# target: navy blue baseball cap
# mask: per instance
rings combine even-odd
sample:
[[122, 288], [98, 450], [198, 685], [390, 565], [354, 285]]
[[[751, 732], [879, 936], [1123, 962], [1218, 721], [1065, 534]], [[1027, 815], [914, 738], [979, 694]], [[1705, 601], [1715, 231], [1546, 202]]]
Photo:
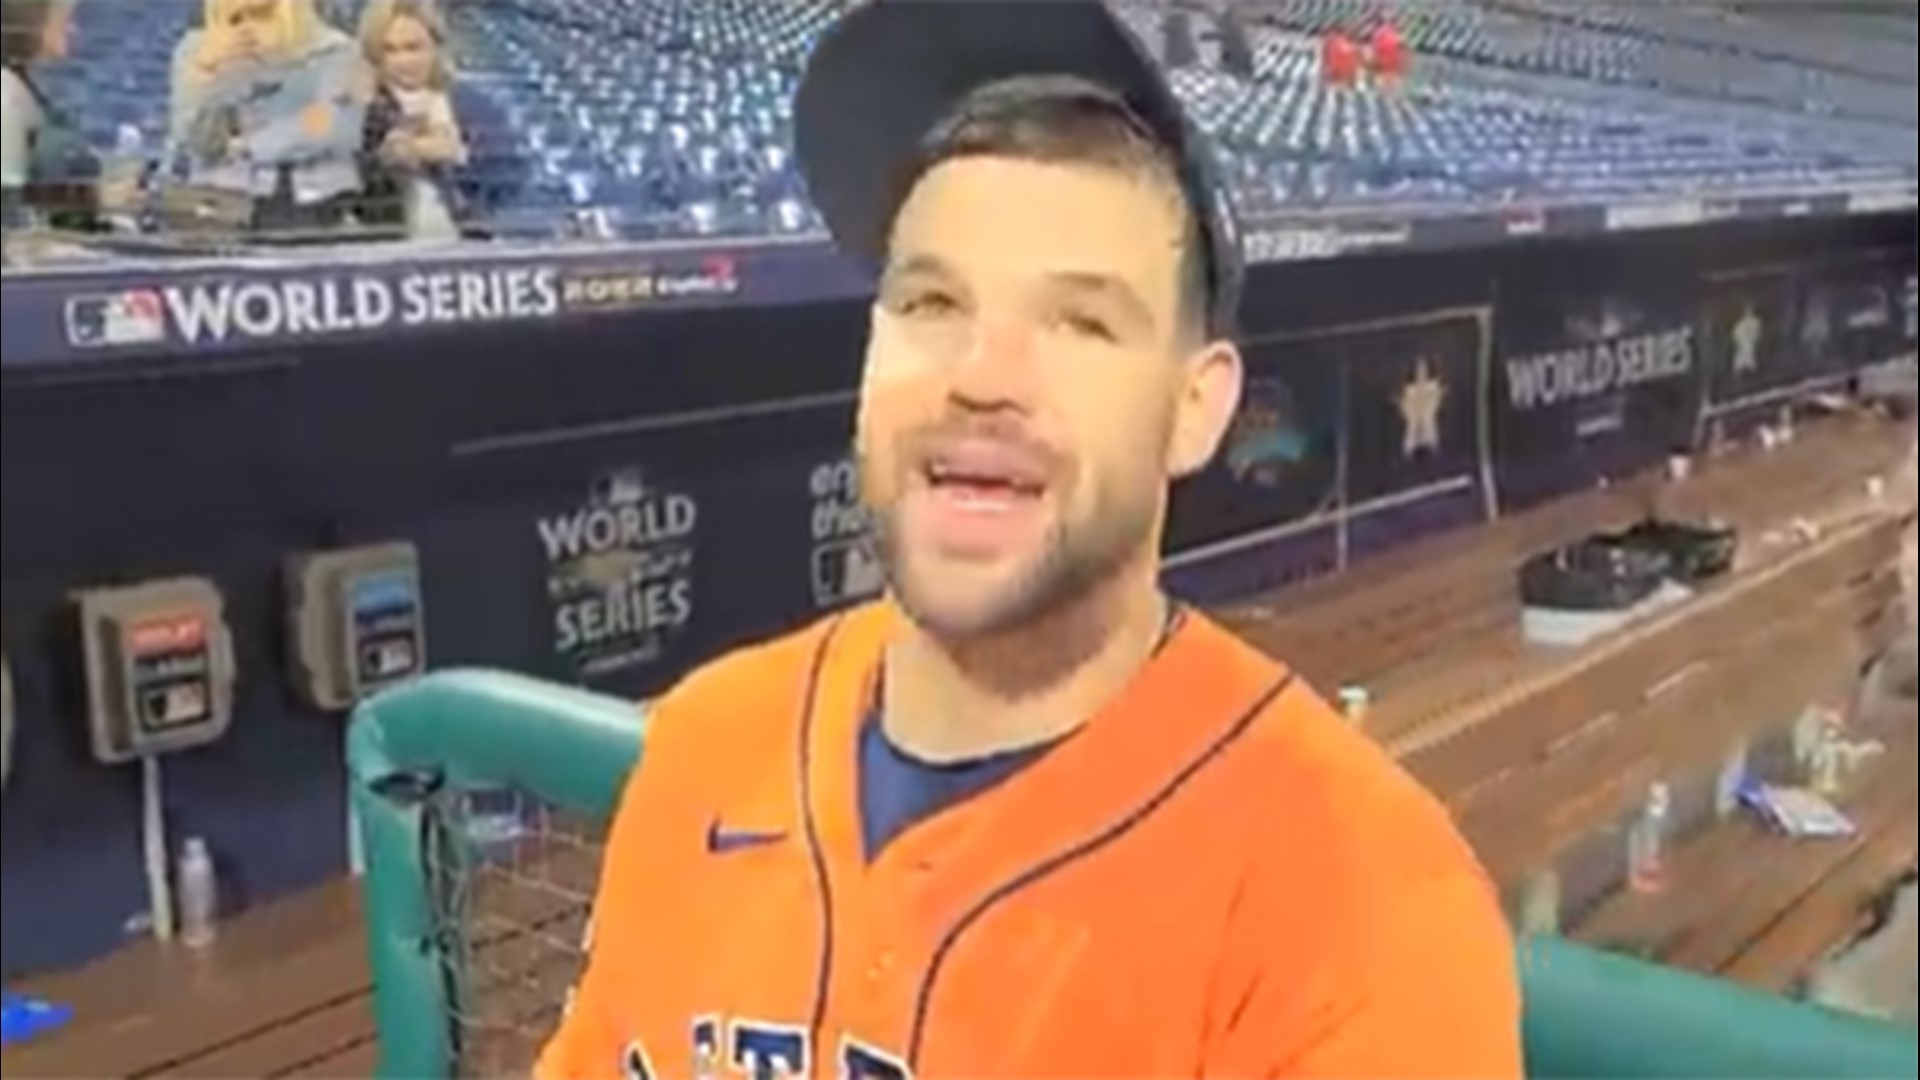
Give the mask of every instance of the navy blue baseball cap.
[[841, 250], [879, 265], [885, 257], [894, 218], [907, 193], [904, 183], [934, 129], [973, 93], [1009, 78], [1058, 75], [1097, 87], [1123, 106], [1170, 154], [1192, 211], [1198, 220], [1207, 278], [1209, 333], [1229, 334], [1238, 307], [1244, 271], [1237, 223], [1212, 154], [1160, 69], [1141, 43], [1101, 0], [871, 0], [826, 29], [811, 54], [794, 104], [796, 156], [815, 204]]

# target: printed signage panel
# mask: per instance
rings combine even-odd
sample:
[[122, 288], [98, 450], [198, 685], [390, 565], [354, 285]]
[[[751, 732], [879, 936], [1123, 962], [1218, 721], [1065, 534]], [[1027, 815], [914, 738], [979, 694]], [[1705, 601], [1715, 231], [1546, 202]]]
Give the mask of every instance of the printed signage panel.
[[1694, 445], [1704, 399], [1704, 378], [1695, 289], [1685, 280], [1634, 282], [1612, 275], [1577, 270], [1519, 283], [1500, 297], [1491, 393], [1498, 490], [1504, 508], [1522, 508], [1636, 473]]

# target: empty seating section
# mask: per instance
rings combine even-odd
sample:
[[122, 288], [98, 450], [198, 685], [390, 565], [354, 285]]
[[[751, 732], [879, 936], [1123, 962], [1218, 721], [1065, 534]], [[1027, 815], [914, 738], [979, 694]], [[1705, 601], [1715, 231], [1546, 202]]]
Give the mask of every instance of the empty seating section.
[[[1368, 28], [1375, 5], [1330, 3], [1262, 6], [1269, 23], [1253, 30], [1259, 80], [1246, 82], [1210, 68], [1176, 69], [1175, 77], [1201, 125], [1216, 137], [1249, 210], [1256, 213], [1326, 205], [1581, 200], [1645, 197], [1667, 192], [1793, 191], [1888, 177], [1900, 168], [1890, 132], [1875, 124], [1853, 126], [1797, 114], [1803, 97], [1784, 94], [1767, 108], [1736, 106], [1736, 92], [1688, 97], [1650, 92], [1600, 70], [1560, 71], [1551, 64], [1552, 44], [1568, 31], [1552, 21], [1538, 21], [1498, 39], [1527, 44], [1525, 54], [1466, 47], [1465, 40], [1485, 43], [1485, 35], [1458, 29], [1482, 10], [1467, 4], [1412, 11], [1406, 26], [1415, 45], [1438, 51], [1399, 92], [1329, 85], [1320, 75], [1319, 35], [1333, 28]], [[1878, 86], [1892, 95], [1910, 128], [1914, 105], [1911, 75], [1903, 83]], [[1551, 80], [1519, 73], [1544, 68], [1567, 77]], [[1739, 70], [1764, 61], [1742, 59], [1715, 61]], [[1645, 71], [1638, 61], [1622, 62], [1622, 70]], [[1682, 65], [1706, 62], [1705, 52]]]
[[[1212, 135], [1250, 215], [1348, 208], [1454, 208], [1707, 194], [1789, 193], [1911, 177], [1916, 164], [1916, 52], [1911, 18], [1739, 13], [1718, 5], [1556, 0], [1244, 0], [1234, 5], [1253, 61], [1250, 79], [1219, 60], [1226, 24], [1207, 12], [1131, 0], [1119, 6], [1135, 30], [1169, 65], [1198, 123]], [[647, 239], [813, 235], [819, 226], [790, 160], [789, 99], [809, 45], [852, 0], [472, 0], [446, 6], [463, 72], [502, 108], [534, 178], [501, 226], [546, 235]], [[52, 94], [102, 149], [126, 155], [155, 153], [161, 141], [171, 47], [194, 24], [199, 0], [96, 0], [83, 6], [77, 55], [46, 73]], [[1322, 77], [1320, 41], [1333, 30], [1364, 36], [1385, 16], [1399, 28], [1417, 58], [1403, 86], [1331, 85]], [[1169, 57], [1164, 46], [1173, 17], [1196, 45]], [[356, 0], [322, 4], [337, 26], [352, 27]]]
[[462, 23], [461, 50], [478, 77], [500, 96], [536, 163], [535, 207], [552, 210], [603, 208], [620, 235], [641, 238], [794, 233], [814, 228], [815, 220], [790, 162], [787, 138], [791, 99], [806, 46], [837, 9], [830, 3], [775, 4], [760, 0], [703, 0], [698, 5], [569, 0], [547, 5], [477, 5]]

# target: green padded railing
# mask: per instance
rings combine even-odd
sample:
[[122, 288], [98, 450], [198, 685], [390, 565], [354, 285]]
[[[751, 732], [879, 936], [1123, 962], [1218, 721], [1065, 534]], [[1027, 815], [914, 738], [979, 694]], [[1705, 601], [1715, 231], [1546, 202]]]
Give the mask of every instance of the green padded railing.
[[[458, 671], [434, 676], [378, 697], [358, 710], [348, 739], [352, 789], [366, 856], [366, 903], [383, 1078], [414, 1080], [454, 1076], [458, 1054], [450, 999], [447, 927], [436, 927], [433, 879], [425, 849], [425, 808], [431, 790], [514, 790], [571, 813], [603, 821], [611, 814], [625, 778], [641, 755], [645, 722], [633, 704], [508, 675]], [[1692, 1078], [1889, 1080], [1916, 1076], [1915, 1032], [1824, 1010], [1544, 938], [1521, 946], [1527, 1013], [1525, 1034], [1531, 1075], [1558, 1078]]]

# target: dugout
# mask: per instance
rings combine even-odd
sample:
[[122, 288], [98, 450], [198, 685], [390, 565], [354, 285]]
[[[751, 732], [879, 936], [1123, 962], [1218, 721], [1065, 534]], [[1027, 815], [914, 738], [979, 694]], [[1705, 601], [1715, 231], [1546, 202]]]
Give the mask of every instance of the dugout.
[[[174, 830], [210, 840], [233, 904], [246, 907], [336, 878], [348, 862], [341, 718], [308, 708], [290, 686], [284, 562], [290, 554], [404, 540], [418, 552], [432, 664], [500, 666], [636, 698], [660, 689], [697, 660], [862, 596], [874, 583], [860, 559], [844, 451], [863, 320], [856, 275], [818, 253], [786, 248], [727, 255], [511, 253], [447, 263], [323, 258], [298, 268], [191, 266], [8, 277], [0, 436], [0, 570], [19, 728], [0, 846], [8, 888], [0, 930], [7, 975], [67, 968], [115, 950], [147, 903], [139, 849], [141, 785], [137, 770], [101, 768], [88, 753], [72, 591], [190, 574], [218, 585], [235, 642], [234, 724], [221, 742], [167, 761], [164, 796]], [[1247, 408], [1221, 463], [1179, 491], [1170, 540], [1175, 587], [1205, 604], [1316, 575], [1412, 541], [1632, 474], [1723, 429], [1737, 429], [1914, 352], [1915, 219], [1905, 214], [1748, 223], [1435, 251], [1399, 250], [1255, 268], [1243, 321], [1251, 379]], [[625, 589], [639, 565], [666, 588]], [[288, 315], [293, 295], [312, 299], [310, 319]], [[1409, 401], [1429, 410], [1408, 441]], [[105, 313], [126, 340], [102, 340]]]

